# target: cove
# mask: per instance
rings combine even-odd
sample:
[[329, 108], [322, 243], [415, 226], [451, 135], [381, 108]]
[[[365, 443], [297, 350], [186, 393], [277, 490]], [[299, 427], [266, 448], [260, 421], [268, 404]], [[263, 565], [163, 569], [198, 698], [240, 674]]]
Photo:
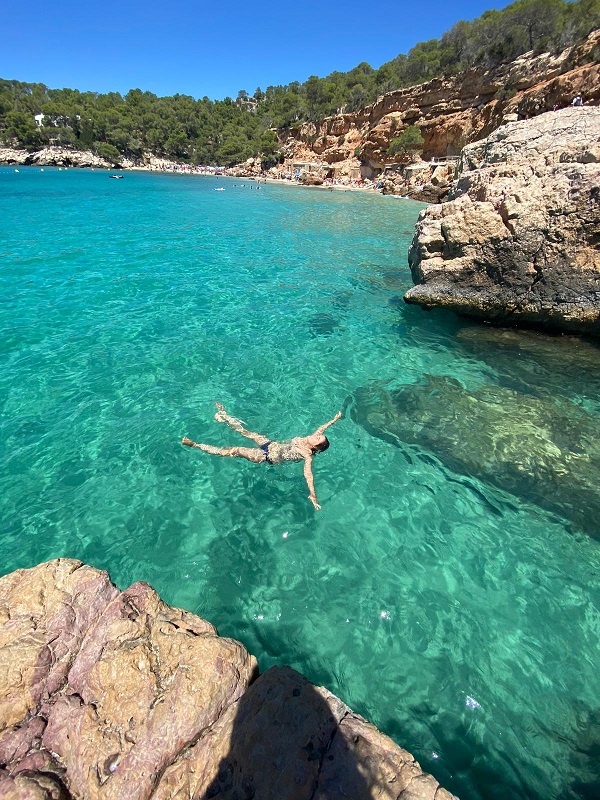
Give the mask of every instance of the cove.
[[[552, 408], [553, 430], [562, 430], [561, 451], [576, 454], [598, 415], [600, 356], [595, 342], [502, 332], [405, 305], [400, 298], [411, 282], [405, 255], [421, 205], [396, 199], [267, 185], [251, 190], [249, 181], [134, 173], [114, 182], [103, 172], [2, 168], [0, 172], [0, 329], [0, 536], [2, 573], [64, 555], [108, 570], [119, 586], [146, 579], [168, 603], [191, 610], [245, 643], [262, 667], [287, 663], [330, 689], [410, 750], [439, 781], [463, 800], [485, 798], [590, 798], [598, 795], [600, 545], [577, 513], [568, 514], [570, 473], [563, 473], [559, 505], [528, 494], [528, 481], [516, 486], [494, 481], [470, 459], [447, 458], [445, 441], [458, 451], [449, 404], [461, 415], [467, 404], [485, 398], [486, 408], [509, 401], [517, 430], [520, 408]], [[281, 439], [309, 432], [343, 407], [346, 417], [331, 430], [331, 448], [313, 461], [321, 512], [311, 509], [299, 465], [277, 468], [206, 456], [180, 447], [181, 436], [218, 445], [244, 443], [212, 419], [215, 399], [257, 431]], [[391, 396], [396, 414], [440, 408], [436, 425], [423, 437], [388, 418]], [[468, 445], [493, 472], [493, 456], [483, 432], [480, 439], [470, 431]], [[502, 425], [510, 429], [510, 415], [503, 405]]]

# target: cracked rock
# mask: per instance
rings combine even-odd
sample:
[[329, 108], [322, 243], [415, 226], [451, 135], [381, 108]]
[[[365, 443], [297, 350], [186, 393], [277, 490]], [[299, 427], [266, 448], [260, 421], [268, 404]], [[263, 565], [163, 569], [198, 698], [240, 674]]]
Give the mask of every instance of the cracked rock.
[[256, 660], [239, 642], [218, 635], [212, 626], [191, 613], [166, 606], [150, 586], [139, 582], [120, 593], [105, 573], [69, 559], [59, 559], [0, 578], [0, 761], [0, 800], [198, 800], [217, 796], [221, 800], [365, 800], [372, 798], [403, 800], [453, 800], [432, 776], [424, 774], [411, 756], [323, 688], [315, 687], [292, 669], [275, 667], [257, 678]]
[[465, 315], [514, 324], [535, 325], [559, 330], [600, 334], [600, 306], [597, 299], [600, 286], [600, 165], [595, 155], [600, 149], [600, 107], [571, 107], [503, 126], [482, 141], [464, 147], [447, 203], [421, 211], [408, 257], [415, 286], [406, 293], [405, 301], [428, 307], [445, 307]]

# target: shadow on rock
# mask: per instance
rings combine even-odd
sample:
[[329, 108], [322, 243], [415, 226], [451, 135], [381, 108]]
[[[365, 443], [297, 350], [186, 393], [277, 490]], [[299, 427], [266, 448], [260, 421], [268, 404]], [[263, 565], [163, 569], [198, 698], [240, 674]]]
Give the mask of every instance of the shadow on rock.
[[202, 739], [165, 773], [154, 799], [181, 798], [237, 800], [318, 800], [365, 800], [372, 797], [449, 800], [452, 796], [441, 788], [432, 776], [424, 774], [410, 754], [402, 750], [325, 689], [316, 687], [290, 668], [273, 667], [257, 679], [237, 703], [228, 709], [206, 738]]
[[203, 800], [208, 797], [231, 800], [368, 800], [453, 800], [432, 776], [424, 774], [412, 757], [323, 688], [317, 688], [291, 669], [275, 667], [256, 679], [256, 661], [238, 641], [219, 636], [210, 624], [191, 613], [165, 605], [150, 586], [139, 582], [120, 593], [106, 574], [71, 559], [58, 559], [28, 570], [20, 570], [0, 579], [0, 747], [0, 798], [8, 800]]

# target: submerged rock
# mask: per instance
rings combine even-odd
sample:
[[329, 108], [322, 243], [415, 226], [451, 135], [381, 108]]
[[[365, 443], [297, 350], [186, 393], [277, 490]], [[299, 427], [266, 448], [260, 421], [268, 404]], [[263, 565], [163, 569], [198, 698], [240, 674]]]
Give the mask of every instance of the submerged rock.
[[316, 313], [308, 318], [308, 324], [309, 330], [312, 336], [329, 336], [339, 329], [339, 322], [331, 315], [327, 313]]
[[502, 387], [488, 385], [472, 391], [464, 388], [453, 378], [425, 376], [423, 382], [391, 391], [376, 386], [359, 389], [355, 394], [352, 415], [371, 434], [395, 444], [402, 442], [415, 445], [434, 454], [452, 470], [478, 479], [560, 515], [591, 535], [599, 536], [598, 520], [600, 515], [600, 438], [597, 419], [569, 401], [537, 397]]
[[421, 213], [408, 256], [415, 286], [406, 293], [405, 301], [428, 307], [442, 307], [485, 319], [542, 325], [557, 329], [600, 334], [600, 107], [576, 107], [543, 114], [533, 119], [506, 124], [481, 142], [464, 147], [447, 204], [430, 207]]
[[338, 799], [453, 800], [432, 776], [424, 774], [411, 755], [356, 714], [324, 688], [318, 688], [289, 668], [272, 668], [258, 678], [256, 661], [239, 642], [218, 636], [213, 626], [192, 614], [165, 605], [149, 585], [138, 582], [122, 593], [112, 584], [107, 574], [74, 560], [59, 559], [0, 578], [0, 798], [44, 800], [125, 800], [210, 798], [281, 800]]

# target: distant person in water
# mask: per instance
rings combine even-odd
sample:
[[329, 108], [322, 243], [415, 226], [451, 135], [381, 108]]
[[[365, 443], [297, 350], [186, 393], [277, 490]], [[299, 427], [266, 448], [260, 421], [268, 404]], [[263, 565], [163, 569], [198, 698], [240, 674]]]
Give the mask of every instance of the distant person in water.
[[338, 412], [333, 419], [319, 427], [313, 434], [303, 437], [296, 437], [288, 441], [282, 442], [271, 441], [266, 436], [246, 430], [243, 421], [228, 415], [221, 403], [216, 403], [217, 411], [214, 417], [216, 421], [226, 423], [229, 427], [255, 442], [258, 447], [229, 447], [221, 448], [195, 442], [185, 436], [182, 440], [183, 445], [200, 449], [210, 454], [244, 459], [256, 463], [280, 464], [290, 461], [295, 462], [304, 461], [304, 474], [309, 490], [309, 498], [316, 510], [322, 509], [317, 501], [312, 470], [312, 459], [315, 454], [326, 450], [329, 446], [329, 440], [323, 435], [325, 430], [341, 418], [342, 414]]

